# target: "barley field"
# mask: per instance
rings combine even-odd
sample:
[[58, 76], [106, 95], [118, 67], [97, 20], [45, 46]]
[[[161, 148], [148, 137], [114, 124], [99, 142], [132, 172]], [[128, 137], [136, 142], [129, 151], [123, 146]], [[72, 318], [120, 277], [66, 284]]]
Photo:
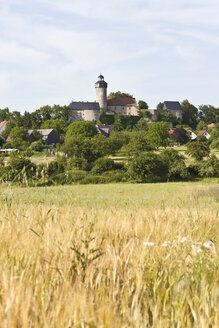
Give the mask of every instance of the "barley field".
[[1, 214], [0, 219], [0, 327], [18, 328], [34, 327], [65, 328], [76, 327], [88, 328], [103, 327], [219, 327], [219, 211], [219, 185], [215, 183], [164, 183], [162, 184], [138, 184], [83, 185], [34, 188], [28, 188], [1, 186], [0, 191]]

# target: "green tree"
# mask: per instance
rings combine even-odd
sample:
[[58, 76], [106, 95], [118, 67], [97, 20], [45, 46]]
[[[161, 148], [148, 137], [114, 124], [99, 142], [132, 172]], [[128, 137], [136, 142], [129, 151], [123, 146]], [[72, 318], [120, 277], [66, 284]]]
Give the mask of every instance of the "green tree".
[[121, 131], [123, 132], [113, 132], [110, 136], [107, 141], [109, 142], [110, 146], [110, 150], [112, 154], [119, 150], [124, 146], [128, 144], [130, 139], [130, 133], [126, 131]]
[[146, 119], [142, 117], [137, 123], [138, 124], [136, 124], [134, 129], [137, 131], [146, 131], [148, 127], [148, 123]]
[[0, 122], [7, 120], [9, 120], [10, 116], [10, 113], [8, 108], [3, 108], [5, 109], [0, 109]]
[[114, 118], [113, 131], [117, 131], [116, 132], [124, 130], [124, 128], [123, 117], [119, 115], [114, 115]]
[[219, 161], [215, 155], [211, 155], [207, 160], [203, 162], [199, 170], [200, 177], [201, 176], [210, 177], [219, 176]]
[[200, 105], [199, 108], [199, 116], [201, 120], [208, 124], [214, 123], [219, 121], [219, 108], [215, 108], [214, 106], [210, 105]]
[[168, 180], [174, 181], [177, 180], [184, 179], [188, 177], [188, 172], [185, 163], [185, 159], [179, 152], [172, 148], [168, 148], [170, 149], [165, 149], [160, 155], [162, 160], [166, 165], [168, 169], [168, 175], [167, 173]]
[[163, 110], [164, 107], [164, 103], [162, 102], [158, 102], [160, 103], [156, 106], [157, 110]]
[[130, 138], [130, 140], [127, 146], [126, 147], [126, 151], [129, 155], [134, 154], [138, 152], [142, 152], [149, 151], [154, 149], [151, 145], [146, 132], [144, 131], [138, 131], [140, 132], [135, 132], [131, 133]]
[[56, 118], [58, 119], [51, 119], [43, 122], [41, 126], [41, 129], [53, 129], [60, 134], [63, 134], [65, 131], [65, 123], [62, 119]]
[[193, 105], [186, 99], [181, 103], [182, 111], [182, 124], [188, 125], [193, 129], [195, 129], [197, 125], [198, 121], [198, 109]]
[[150, 108], [149, 107], [148, 104], [144, 101], [143, 100], [139, 100], [138, 104], [139, 108], [139, 110], [146, 109]]
[[149, 144], [153, 147], [158, 148], [162, 146], [167, 146], [169, 142], [169, 137], [168, 132], [169, 128], [165, 122], [152, 122], [154, 123], [150, 123], [148, 126], [147, 136]]
[[90, 137], [92, 137], [98, 134], [98, 132], [94, 122], [86, 121], [78, 121], [70, 124], [68, 127], [65, 138], [65, 142], [68, 141], [69, 138], [77, 136]]
[[167, 178], [168, 169], [166, 165], [158, 154], [151, 152], [139, 152], [133, 157], [129, 159], [128, 164], [128, 173], [131, 178], [140, 182], [152, 182], [165, 181]]
[[10, 138], [12, 139], [11, 144], [13, 148], [25, 149], [29, 146], [29, 142], [28, 138], [27, 131], [25, 128], [16, 126], [10, 132]]
[[16, 125], [15, 121], [13, 119], [9, 119], [7, 122], [6, 127], [2, 133], [2, 137], [6, 140], [9, 135], [11, 131]]
[[170, 122], [172, 123], [174, 127], [178, 124], [180, 123], [176, 116], [175, 116], [169, 112], [165, 112], [164, 114], [158, 113], [157, 117], [157, 121]]
[[208, 128], [206, 123], [202, 120], [200, 120], [196, 128], [196, 132], [198, 132], [202, 130], [207, 130], [207, 128]]
[[124, 97], [133, 98], [133, 95], [132, 95], [128, 93], [124, 93], [120, 91], [116, 91], [118, 92], [111, 92], [109, 95], [110, 98], [117, 98]]
[[204, 157], [208, 157], [210, 153], [210, 149], [208, 143], [203, 141], [197, 140], [196, 141], [192, 141], [186, 144], [187, 149], [186, 150], [186, 154], [187, 154], [192, 157], [199, 161], [200, 159], [201, 161]]

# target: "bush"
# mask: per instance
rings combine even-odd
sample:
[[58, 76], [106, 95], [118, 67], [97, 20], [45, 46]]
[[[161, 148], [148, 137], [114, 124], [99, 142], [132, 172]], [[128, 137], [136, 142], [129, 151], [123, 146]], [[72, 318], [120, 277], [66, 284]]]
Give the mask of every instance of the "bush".
[[109, 183], [124, 182], [128, 181], [128, 177], [127, 173], [121, 170], [112, 170], [114, 171], [109, 171], [105, 172], [102, 174], [102, 178], [104, 178], [105, 182], [105, 183]]
[[86, 176], [80, 181], [80, 184], [94, 184], [105, 183], [105, 179], [101, 176], [95, 176], [90, 174]]
[[33, 151], [40, 152], [42, 152], [45, 146], [44, 145], [42, 141], [40, 140], [38, 141], [36, 141], [32, 142], [29, 148]]
[[65, 163], [61, 160], [53, 160], [55, 161], [51, 161], [48, 165], [48, 167], [47, 171], [49, 176], [52, 176], [57, 174], [62, 173], [65, 171]]
[[64, 173], [59, 174], [53, 177], [52, 177], [51, 181], [56, 184], [60, 185], [69, 184], [74, 184], [79, 182], [86, 177], [87, 173], [86, 171], [76, 170], [72, 171], [67, 171]]
[[113, 170], [115, 168], [115, 164], [113, 160], [106, 157], [104, 157], [96, 160], [93, 165], [94, 165], [91, 171], [92, 173], [96, 174], [100, 174], [107, 171]]
[[208, 143], [204, 141], [196, 140], [198, 141], [192, 141], [186, 144], [187, 149], [185, 153], [191, 156], [197, 160], [201, 160], [205, 157], [208, 157], [210, 153], [210, 151]]
[[172, 148], [168, 148], [170, 149], [166, 149], [160, 154], [161, 158], [166, 165], [168, 169], [168, 180], [174, 181], [188, 178], [189, 174], [185, 164], [184, 157], [185, 156], [180, 155], [179, 152]]
[[219, 149], [219, 138], [218, 138], [214, 140], [213, 140], [210, 146], [211, 149]]
[[139, 182], [156, 182], [163, 181], [167, 180], [168, 172], [168, 168], [166, 164], [162, 160], [160, 156], [160, 155], [150, 152], [146, 153], [138, 153], [132, 158], [128, 161], [128, 173], [131, 179], [135, 180]]
[[199, 170], [199, 172], [200, 176], [205, 177], [215, 177], [219, 176], [219, 161], [214, 154], [209, 159], [203, 162]]
[[81, 136], [88, 138], [92, 137], [98, 134], [98, 132], [94, 122], [84, 121], [76, 121], [78, 122], [74, 122], [69, 125], [67, 131], [65, 138], [65, 142], [67, 142], [70, 138], [74, 137]]

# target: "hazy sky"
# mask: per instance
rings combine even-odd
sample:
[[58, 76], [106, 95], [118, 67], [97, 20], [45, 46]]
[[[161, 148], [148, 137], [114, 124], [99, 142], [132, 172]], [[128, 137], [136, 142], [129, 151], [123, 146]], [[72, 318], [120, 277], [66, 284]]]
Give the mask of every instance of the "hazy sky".
[[68, 104], [73, 100], [93, 101], [95, 97], [95, 90], [94, 85], [100, 72], [104, 75], [108, 85], [108, 92], [119, 90], [133, 94], [138, 100], [142, 99], [148, 102], [150, 108], [154, 108], [158, 102], [166, 100], [177, 100], [181, 101], [186, 98], [195, 105], [208, 104], [219, 106], [219, 0], [213, 0], [79, 0], [0, 0], [0, 108], [8, 107], [12, 110], [27, 110], [32, 111], [43, 105]]

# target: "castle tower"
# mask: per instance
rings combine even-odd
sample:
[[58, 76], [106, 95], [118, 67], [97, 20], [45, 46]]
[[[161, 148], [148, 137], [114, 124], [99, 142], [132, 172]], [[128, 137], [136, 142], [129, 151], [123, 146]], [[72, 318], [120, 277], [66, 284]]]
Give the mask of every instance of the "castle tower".
[[107, 110], [107, 84], [104, 80], [104, 78], [101, 74], [98, 78], [98, 82], [95, 83], [96, 93], [96, 102], [98, 102], [100, 107], [101, 108], [102, 108], [105, 113]]

